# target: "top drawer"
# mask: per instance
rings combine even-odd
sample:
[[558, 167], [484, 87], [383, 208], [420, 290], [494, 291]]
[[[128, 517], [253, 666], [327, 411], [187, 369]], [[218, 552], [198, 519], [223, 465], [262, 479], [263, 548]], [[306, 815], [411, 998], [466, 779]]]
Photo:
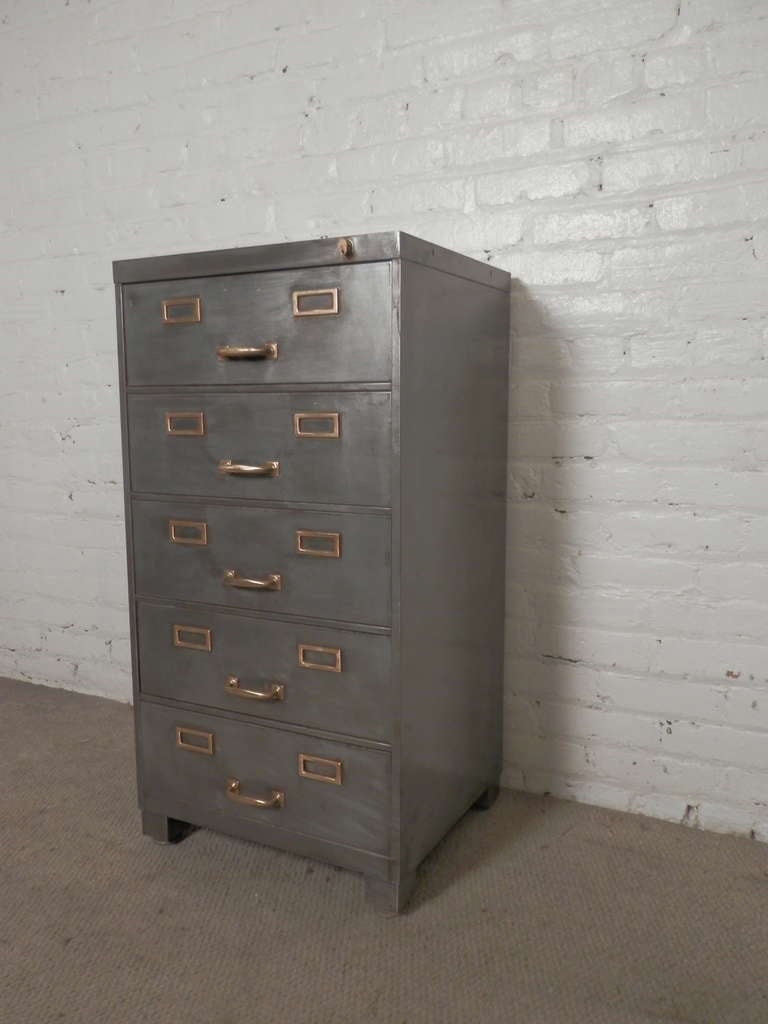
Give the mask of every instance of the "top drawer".
[[126, 285], [123, 292], [127, 384], [137, 386], [149, 385], [242, 384], [310, 382], [387, 382], [391, 375], [391, 279], [389, 262]]

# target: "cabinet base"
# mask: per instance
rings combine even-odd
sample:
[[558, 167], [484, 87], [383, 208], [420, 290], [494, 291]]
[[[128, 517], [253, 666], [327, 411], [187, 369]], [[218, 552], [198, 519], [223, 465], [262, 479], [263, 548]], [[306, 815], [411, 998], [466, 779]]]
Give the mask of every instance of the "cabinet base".
[[143, 834], [162, 844], [173, 844], [181, 841], [194, 830], [194, 826], [186, 822], [148, 811], [142, 811], [142, 826]]
[[369, 877], [365, 878], [367, 902], [375, 911], [385, 916], [393, 916], [403, 911], [411, 896], [416, 882], [416, 872], [404, 876], [397, 882], [388, 882], [381, 879]]

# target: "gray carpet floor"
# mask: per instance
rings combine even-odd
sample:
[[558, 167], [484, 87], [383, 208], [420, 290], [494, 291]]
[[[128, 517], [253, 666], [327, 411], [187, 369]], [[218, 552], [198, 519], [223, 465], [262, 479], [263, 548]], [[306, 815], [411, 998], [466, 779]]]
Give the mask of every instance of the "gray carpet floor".
[[0, 680], [0, 1020], [5, 1024], [125, 1024], [178, 1022], [308, 1024], [642, 1024], [766, 1024], [768, 1020], [768, 848], [748, 840], [712, 835], [629, 815], [506, 791], [491, 812], [470, 812], [423, 864], [414, 901], [405, 916], [385, 919], [368, 910], [360, 877], [297, 857], [201, 830], [171, 848], [142, 837], [134, 790], [131, 709], [107, 700]]

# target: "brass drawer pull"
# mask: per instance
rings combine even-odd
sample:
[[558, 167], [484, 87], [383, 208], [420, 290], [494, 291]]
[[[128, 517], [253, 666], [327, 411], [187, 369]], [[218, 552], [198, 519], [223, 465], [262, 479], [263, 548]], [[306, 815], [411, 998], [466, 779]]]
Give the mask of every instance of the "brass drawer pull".
[[297, 530], [296, 535], [296, 550], [297, 554], [319, 557], [333, 558], [337, 559], [341, 557], [341, 534], [334, 532], [327, 532], [303, 530]]
[[202, 319], [202, 311], [201, 298], [197, 296], [188, 296], [186, 297], [179, 297], [162, 300], [161, 305], [162, 323], [171, 325], [200, 323]]
[[337, 315], [339, 311], [339, 287], [292, 291], [292, 308], [294, 317], [329, 315]]
[[238, 476], [265, 477], [274, 477], [279, 476], [280, 463], [276, 461], [269, 461], [260, 465], [251, 465], [233, 462], [230, 458], [219, 461], [218, 468], [219, 472], [225, 475]]
[[[178, 726], [176, 726], [176, 746], [185, 751], [195, 752], [210, 756], [214, 755], [214, 733]], [[186, 737], [205, 740], [204, 744], [189, 741]]]
[[212, 652], [212, 639], [213, 635], [211, 629], [203, 627], [187, 626], [175, 623], [172, 628], [172, 640], [173, 646], [197, 651]]
[[299, 753], [298, 758], [298, 770], [301, 777], [329, 783], [340, 786], [343, 782], [343, 763], [339, 760], [335, 760]]
[[336, 412], [329, 412], [313, 413], [308, 412], [304, 413], [295, 413], [293, 417], [294, 423], [294, 433], [297, 438], [313, 438], [336, 439], [340, 438], [340, 414]]
[[217, 348], [217, 356], [222, 359], [231, 360], [276, 360], [278, 357], [278, 345], [274, 343], [267, 343], [262, 346], [256, 347], [251, 347], [224, 345]]
[[282, 808], [284, 806], [285, 796], [284, 792], [279, 790], [271, 790], [269, 797], [260, 797], [246, 796], [241, 793], [241, 784], [239, 780], [235, 778], [229, 778], [226, 780], [227, 790], [227, 796], [235, 802], [266, 809]]
[[277, 591], [282, 590], [282, 576], [279, 574], [270, 574], [263, 578], [257, 579], [241, 577], [235, 569], [229, 569], [225, 571], [222, 582], [226, 586], [242, 589], [247, 589]]
[[205, 436], [206, 432], [205, 416], [203, 412], [167, 412], [165, 416], [166, 429], [167, 433], [173, 436], [198, 437]]
[[168, 521], [170, 542], [176, 544], [183, 544], [199, 546], [206, 546], [208, 542], [207, 523], [203, 522], [171, 519]]
[[241, 687], [239, 678], [235, 676], [229, 676], [226, 681], [225, 686], [225, 691], [233, 696], [260, 701], [284, 701], [284, 686], [281, 684], [272, 683], [268, 690], [260, 691], [245, 688]]

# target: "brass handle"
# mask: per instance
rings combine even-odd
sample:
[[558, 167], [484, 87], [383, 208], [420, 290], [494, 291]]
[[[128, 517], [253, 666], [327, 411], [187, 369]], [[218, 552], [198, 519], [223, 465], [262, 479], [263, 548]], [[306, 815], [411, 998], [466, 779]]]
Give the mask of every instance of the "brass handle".
[[225, 345], [217, 347], [217, 356], [222, 359], [237, 360], [246, 360], [250, 359], [259, 360], [263, 359], [274, 360], [278, 358], [278, 346], [274, 343], [267, 343], [262, 346], [254, 347]]
[[275, 808], [283, 808], [285, 796], [283, 791], [273, 789], [268, 797], [262, 797], [246, 796], [241, 793], [241, 784], [239, 780], [235, 778], [229, 778], [226, 780], [227, 788], [227, 796], [234, 801], [251, 806], [268, 809]]
[[284, 686], [281, 684], [272, 683], [268, 690], [260, 691], [245, 688], [241, 687], [239, 678], [234, 676], [229, 676], [226, 681], [225, 686], [225, 691], [230, 694], [239, 697], [247, 699], [252, 699], [260, 701], [284, 701]]
[[261, 477], [275, 477], [279, 475], [279, 462], [275, 461], [269, 461], [260, 465], [251, 465], [233, 462], [231, 459], [224, 459], [219, 462], [218, 466], [219, 472], [225, 475]]
[[248, 589], [278, 591], [282, 590], [282, 576], [278, 574], [270, 574], [264, 578], [256, 579], [243, 577], [239, 575], [237, 571], [233, 569], [229, 569], [225, 571], [222, 582], [226, 586], [243, 589]]

